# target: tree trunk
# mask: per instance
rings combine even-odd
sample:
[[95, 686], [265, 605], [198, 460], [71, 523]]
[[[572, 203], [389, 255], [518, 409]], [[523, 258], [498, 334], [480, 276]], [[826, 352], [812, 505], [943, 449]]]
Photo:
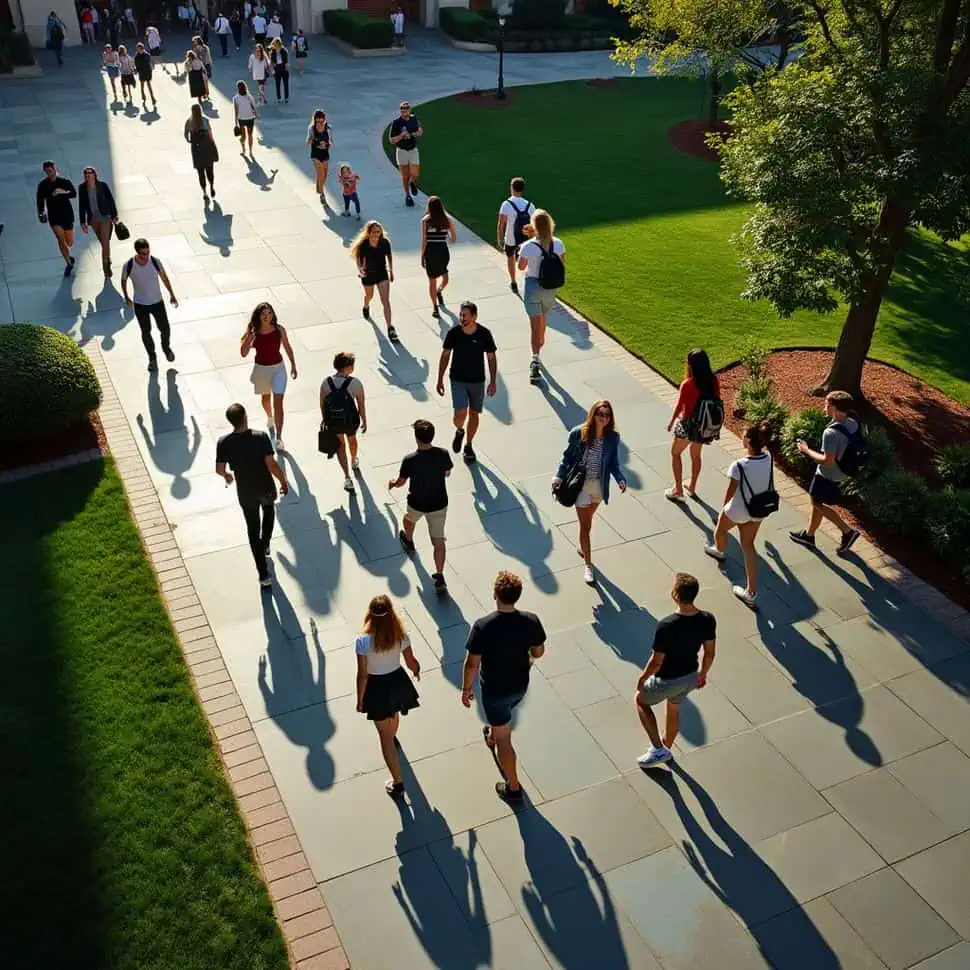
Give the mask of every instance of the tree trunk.
[[707, 132], [717, 132], [719, 125], [719, 108], [721, 99], [722, 85], [720, 76], [713, 67], [709, 67], [710, 77], [710, 95], [707, 126]]

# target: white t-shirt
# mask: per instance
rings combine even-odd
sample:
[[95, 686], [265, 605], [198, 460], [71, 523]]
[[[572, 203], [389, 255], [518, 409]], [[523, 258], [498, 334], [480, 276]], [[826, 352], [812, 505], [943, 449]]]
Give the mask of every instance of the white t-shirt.
[[499, 211], [499, 216], [506, 216], [505, 237], [505, 246], [516, 246], [514, 228], [518, 211], [525, 209], [530, 216], [535, 210], [534, 204], [521, 197], [516, 197], [513, 199], [508, 199], [503, 202]]
[[[348, 392], [353, 399], [357, 402], [361, 393], [363, 392], [363, 387], [361, 382], [358, 378], [351, 376], [346, 386]], [[335, 373], [331, 376], [336, 387], [340, 388], [347, 379], [345, 375]], [[320, 387], [329, 393], [329, 385], [327, 379], [323, 379]]]
[[266, 34], [268, 41], [277, 38], [281, 38], [283, 34], [283, 27], [281, 23], [277, 21], [271, 21], [266, 28]]
[[150, 49], [158, 49], [161, 45], [161, 40], [159, 31], [154, 27], [150, 27], [146, 29], [146, 40]]
[[410, 640], [406, 638], [393, 648], [379, 653], [371, 649], [372, 637], [366, 633], [357, 637], [355, 641], [355, 650], [357, 655], [366, 657], [368, 674], [375, 675], [382, 675], [391, 673], [400, 668], [402, 651], [410, 646]]
[[[542, 258], [543, 250], [538, 241], [530, 239], [520, 247], [520, 257], [527, 260], [525, 274], [526, 278], [537, 278], [539, 274], [539, 268]], [[552, 250], [555, 254], [561, 256], [565, 254], [564, 244], [557, 237], [553, 237]]]
[[265, 80], [269, 73], [269, 61], [268, 57], [258, 58], [254, 55], [250, 55], [248, 64], [251, 75], [254, 81], [261, 81]]
[[257, 14], [253, 19], [252, 24], [254, 34], [266, 34], [267, 25], [265, 19]]
[[237, 93], [233, 98], [233, 104], [238, 108], [238, 118], [240, 121], [247, 120], [253, 120], [256, 116], [256, 110], [253, 96], [249, 94], [241, 95]]
[[227, 35], [231, 32], [231, 27], [228, 20], [225, 16], [221, 15], [215, 20], [214, 29], [217, 35]]
[[404, 28], [404, 12], [396, 11], [391, 13], [390, 18], [395, 34], [403, 34]]
[[[770, 454], [766, 451], [757, 456], [746, 456], [732, 463], [728, 470], [728, 477], [738, 482], [738, 489], [725, 509], [725, 513], [732, 521], [744, 523], [753, 520], [746, 508], [742, 495], [742, 488], [749, 499], [754, 495], [760, 494], [768, 490], [771, 478], [772, 462]], [[741, 470], [743, 466], [746, 485], [741, 484]]]

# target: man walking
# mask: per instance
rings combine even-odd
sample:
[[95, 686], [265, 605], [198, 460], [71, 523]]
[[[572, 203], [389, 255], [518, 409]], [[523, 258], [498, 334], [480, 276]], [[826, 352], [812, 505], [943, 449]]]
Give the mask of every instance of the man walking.
[[396, 147], [396, 163], [400, 171], [405, 197], [405, 205], [409, 207], [415, 206], [412, 196], [417, 196], [420, 159], [416, 139], [424, 134], [416, 115], [412, 115], [410, 103], [403, 100], [400, 105], [400, 116], [391, 123], [389, 135], [389, 142]]
[[504, 247], [511, 291], [517, 294], [516, 267], [520, 246], [529, 239], [527, 232], [535, 206], [524, 197], [525, 187], [525, 180], [519, 176], [511, 180], [510, 197], [503, 202], [499, 210], [497, 228], [497, 243], [500, 249]]
[[[444, 374], [451, 360], [450, 379], [454, 412], [455, 432], [451, 448], [458, 454], [467, 433], [463, 454], [465, 462], [472, 465], [477, 459], [472, 443], [478, 429], [485, 396], [493, 397], [496, 392], [497, 368], [496, 346], [490, 331], [477, 323], [477, 305], [470, 301], [464, 301], [459, 308], [459, 323], [450, 329], [445, 337], [439, 363], [437, 390], [439, 395], [444, 396]], [[485, 363], [487, 357], [489, 377], [486, 388]]]
[[480, 676], [481, 697], [487, 723], [483, 732], [487, 746], [495, 752], [504, 780], [496, 784], [496, 792], [503, 799], [514, 802], [521, 801], [523, 794], [517, 773], [517, 757], [511, 741], [511, 723], [513, 711], [526, 695], [532, 663], [544, 655], [546, 634], [536, 614], [517, 610], [516, 605], [522, 594], [522, 580], [509, 571], [499, 571], [494, 582], [493, 594], [496, 610], [472, 624], [466, 646], [467, 654], [463, 671], [462, 704], [471, 707], [475, 677]]
[[246, 410], [242, 404], [234, 403], [226, 410], [226, 417], [233, 430], [219, 439], [216, 451], [216, 471], [226, 482], [227, 486], [232, 485], [235, 477], [238, 499], [245, 519], [249, 542], [261, 586], [268, 587], [272, 582], [267, 565], [275, 517], [276, 488], [274, 478], [279, 482], [280, 493], [285, 496], [290, 491], [285, 474], [275, 459], [271, 440], [265, 432], [251, 430], [248, 426]]
[[412, 553], [416, 550], [413, 538], [415, 527], [422, 518], [426, 518], [433, 548], [435, 572], [431, 576], [437, 593], [446, 593], [447, 586], [443, 573], [446, 555], [445, 527], [448, 503], [446, 480], [454, 465], [446, 449], [433, 446], [435, 427], [430, 421], [420, 419], [415, 421], [413, 427], [417, 450], [405, 456], [402, 461], [398, 478], [388, 482], [388, 488], [393, 489], [409, 483], [407, 506], [399, 539], [406, 552]]
[[264, 16], [257, 12], [252, 19], [252, 28], [254, 43], [262, 45], [265, 50], [266, 42], [266, 37], [267, 23]]
[[48, 160], [41, 164], [45, 177], [38, 183], [36, 193], [36, 205], [39, 222], [49, 225], [56, 239], [59, 250], [65, 262], [64, 277], [70, 276], [77, 261], [71, 253], [74, 241], [74, 209], [70, 200], [78, 195], [71, 181], [59, 176], [54, 161]]
[[[127, 306], [132, 307], [140, 328], [142, 341], [149, 358], [148, 372], [156, 372], [158, 367], [154, 344], [151, 333], [151, 318], [154, 317], [159, 333], [163, 352], [169, 362], [175, 361], [175, 356], [170, 346], [170, 327], [161, 290], [162, 283], [168, 291], [170, 304], [177, 308], [178, 302], [168, 277], [160, 261], [151, 255], [148, 241], [142, 237], [134, 242], [135, 257], [126, 261], [121, 278], [122, 292]], [[128, 292], [129, 278], [132, 284], [132, 297]]]
[[231, 30], [230, 22], [220, 10], [217, 16], [213, 27], [219, 41], [222, 57], [228, 56], [228, 41]]
[[[660, 621], [655, 632], [652, 653], [638, 680], [634, 707], [653, 746], [637, 760], [641, 768], [652, 768], [669, 761], [673, 756], [670, 748], [679, 733], [679, 704], [691, 691], [706, 686], [708, 673], [715, 659], [716, 619], [711, 613], [697, 609], [694, 603], [699, 591], [698, 579], [688, 573], [676, 573], [671, 595], [677, 607], [675, 612]], [[656, 716], [652, 708], [666, 701], [665, 733], [661, 739]]]

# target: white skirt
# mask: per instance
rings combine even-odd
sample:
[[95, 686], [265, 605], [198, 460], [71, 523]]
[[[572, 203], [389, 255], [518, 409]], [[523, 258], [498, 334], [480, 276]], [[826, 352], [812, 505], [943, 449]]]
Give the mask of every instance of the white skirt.
[[251, 381], [254, 385], [255, 393], [260, 396], [272, 394], [282, 396], [285, 392], [287, 381], [287, 373], [284, 360], [274, 365], [266, 365], [254, 364], [251, 376]]

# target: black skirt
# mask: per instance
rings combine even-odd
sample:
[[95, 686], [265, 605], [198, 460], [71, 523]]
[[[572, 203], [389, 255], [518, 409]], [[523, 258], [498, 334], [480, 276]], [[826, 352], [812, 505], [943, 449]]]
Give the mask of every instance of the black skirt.
[[189, 89], [191, 98], [199, 98], [205, 95], [205, 76], [203, 70], [193, 70], [188, 72], [189, 76]]
[[406, 715], [410, 710], [419, 706], [418, 694], [410, 677], [402, 666], [390, 673], [381, 675], [369, 675], [365, 687], [362, 707], [369, 720], [385, 720], [397, 714]]
[[450, 253], [448, 245], [444, 243], [433, 242], [427, 244], [425, 251], [425, 266], [427, 277], [432, 280], [443, 276], [447, 273], [450, 259]]

